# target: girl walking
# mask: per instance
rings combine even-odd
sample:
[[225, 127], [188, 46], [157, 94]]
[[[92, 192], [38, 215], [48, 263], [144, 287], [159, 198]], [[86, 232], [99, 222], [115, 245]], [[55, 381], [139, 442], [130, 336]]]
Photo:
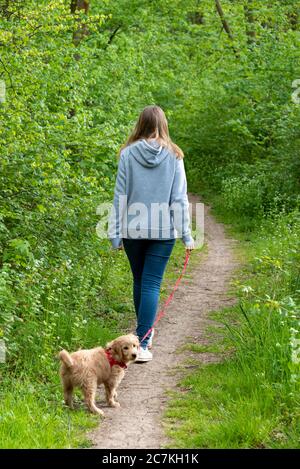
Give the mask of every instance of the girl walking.
[[176, 237], [180, 237], [188, 250], [193, 250], [194, 244], [190, 229], [189, 206], [187, 195], [187, 187], [182, 150], [170, 139], [167, 120], [162, 109], [157, 106], [147, 106], [142, 112], [132, 133], [121, 149], [115, 188], [113, 209], [110, 216], [108, 234], [114, 249], [124, 249], [128, 258], [133, 276], [133, 293], [137, 322], [136, 332], [141, 342], [137, 361], [144, 362], [152, 360], [151, 348], [153, 335], [142, 340], [144, 336], [154, 323], [158, 305], [161, 284], [166, 266], [174, 246]]

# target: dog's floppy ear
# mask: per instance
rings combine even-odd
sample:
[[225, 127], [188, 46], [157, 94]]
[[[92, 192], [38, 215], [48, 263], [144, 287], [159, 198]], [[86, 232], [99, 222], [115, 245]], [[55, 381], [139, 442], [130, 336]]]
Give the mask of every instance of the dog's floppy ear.
[[113, 341], [109, 342], [108, 342], [105, 347], [106, 350], [111, 351], [112, 347], [112, 345]]
[[138, 337], [136, 335], [132, 334], [131, 333], [131, 337], [133, 341], [134, 345], [136, 345], [138, 347], [140, 346], [140, 342]]
[[117, 340], [119, 339], [115, 339], [107, 344], [106, 348], [113, 353], [115, 359], [119, 361], [123, 360], [122, 359], [122, 352], [121, 343]]
[[129, 336], [131, 339], [132, 340], [136, 342], [137, 343], [139, 343], [139, 337], [138, 339], [137, 335], [133, 334], [130, 334]]

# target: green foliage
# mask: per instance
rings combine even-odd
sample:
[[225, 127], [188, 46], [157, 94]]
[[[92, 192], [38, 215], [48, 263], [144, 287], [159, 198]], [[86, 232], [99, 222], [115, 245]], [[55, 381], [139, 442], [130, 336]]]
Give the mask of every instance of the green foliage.
[[[296, 206], [299, 189], [300, 166], [299, 161], [299, 105], [292, 100], [292, 83], [300, 76], [299, 61], [299, 34], [291, 28], [289, 14], [292, 4], [283, 6], [282, 2], [273, 2], [272, 6], [260, 1], [252, 2], [254, 12], [256, 35], [254, 42], [250, 45], [247, 41], [244, 11], [241, 7], [248, 2], [230, 2], [222, 1], [223, 6], [227, 8], [227, 19], [236, 38], [235, 47], [238, 51], [238, 57], [227, 47], [224, 52], [224, 39], [208, 40], [206, 35], [200, 33], [204, 26], [199, 26], [197, 61], [190, 66], [189, 93], [185, 95], [180, 106], [176, 112], [175, 129], [188, 154], [187, 160], [190, 180], [195, 190], [202, 192], [209, 190], [220, 192], [226, 187], [226, 198], [233, 192], [230, 208], [234, 211], [249, 211], [249, 215], [267, 213], [276, 206], [279, 211], [284, 204], [289, 210]], [[214, 6], [212, 1], [210, 6], [204, 6], [207, 28], [215, 15]], [[242, 195], [240, 189], [245, 185], [246, 194]]]
[[255, 165], [243, 164], [229, 165], [224, 172], [220, 193], [223, 200], [224, 208], [234, 213], [251, 218], [260, 218], [265, 215], [270, 216], [283, 211], [287, 212], [299, 205], [299, 196], [295, 191], [295, 182], [293, 173], [284, 176], [281, 171], [273, 167], [272, 163], [258, 163]]
[[[6, 342], [8, 362], [2, 368], [9, 373], [35, 380], [37, 376], [51, 381], [57, 368], [52, 358], [60, 347], [89, 346], [106, 339], [124, 326], [128, 311], [132, 314], [132, 305], [128, 299], [129, 271], [117, 253], [111, 254], [107, 240], [99, 240], [96, 235], [96, 206], [111, 199], [117, 163], [116, 155], [141, 109], [147, 104], [156, 103], [164, 108], [169, 119], [172, 137], [185, 150], [190, 188], [199, 192], [216, 191], [223, 212], [237, 215], [253, 227], [252, 220], [292, 211], [299, 205], [299, 106], [291, 98], [293, 81], [299, 77], [299, 10], [293, 2], [252, 0], [253, 24], [245, 14], [246, 0], [221, 2], [233, 35], [231, 40], [223, 30], [213, 2], [209, 0], [157, 0], [150, 2], [135, 0], [105, 1], [91, 0], [88, 16], [82, 11], [70, 12], [70, 0], [49, 0], [18, 2], [6, 0], [0, 2], [0, 79], [5, 81], [6, 97], [0, 101], [0, 334]], [[79, 27], [84, 32], [78, 45], [72, 41]], [[249, 37], [249, 27], [255, 34]]]

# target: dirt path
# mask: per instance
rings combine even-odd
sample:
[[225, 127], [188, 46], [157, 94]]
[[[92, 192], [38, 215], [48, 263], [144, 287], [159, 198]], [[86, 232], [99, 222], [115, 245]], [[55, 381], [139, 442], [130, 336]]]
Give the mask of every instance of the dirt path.
[[[176, 354], [178, 348], [188, 342], [206, 343], [205, 330], [206, 326], [210, 321], [207, 317], [208, 312], [228, 305], [233, 302], [226, 294], [229, 280], [236, 265], [232, 249], [233, 241], [225, 237], [223, 226], [215, 221], [206, 207], [205, 212], [205, 239], [208, 249], [208, 253], [204, 255], [198, 265], [194, 267], [189, 278], [184, 279], [175, 295], [174, 299], [167, 312], [167, 316], [160, 321], [154, 343], [154, 361], [144, 364], [132, 364], [119, 388], [119, 400], [122, 407], [118, 409], [110, 409], [101, 401], [101, 406], [105, 413], [105, 418], [91, 436], [95, 448], [163, 448], [167, 442], [161, 423], [161, 417], [167, 399], [166, 391], [175, 387], [179, 378], [174, 371], [186, 358], [186, 354]], [[216, 356], [208, 353], [201, 355], [201, 359], [207, 362], [216, 360]], [[189, 195], [190, 202], [194, 203], [200, 200], [195, 196]]]

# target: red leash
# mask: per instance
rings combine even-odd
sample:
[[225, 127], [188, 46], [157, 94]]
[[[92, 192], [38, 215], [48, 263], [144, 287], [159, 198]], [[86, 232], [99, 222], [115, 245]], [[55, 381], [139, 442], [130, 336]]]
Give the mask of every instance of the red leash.
[[175, 292], [177, 290], [182, 278], [186, 271], [190, 256], [190, 252], [191, 251], [187, 250], [183, 268], [180, 275], [177, 279], [173, 289], [170, 295], [169, 295], [162, 308], [157, 315], [157, 316], [153, 325], [147, 332], [141, 340], [140, 342], [143, 342], [146, 337], [151, 333], [154, 327], [160, 320], [165, 314], [167, 307], [172, 300]]

